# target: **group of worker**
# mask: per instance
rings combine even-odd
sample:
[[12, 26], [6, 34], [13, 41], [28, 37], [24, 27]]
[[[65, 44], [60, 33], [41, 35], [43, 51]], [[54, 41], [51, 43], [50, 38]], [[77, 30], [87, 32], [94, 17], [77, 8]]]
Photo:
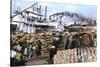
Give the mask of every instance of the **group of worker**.
[[[50, 32], [34, 33], [30, 34], [26, 33], [21, 33], [21, 34], [17, 32], [13, 32], [12, 34], [11, 32], [11, 50], [10, 48], [11, 52], [11, 66], [18, 66], [25, 65], [25, 63], [34, 57], [41, 56], [43, 50], [45, 51], [49, 51], [50, 60], [52, 61], [52, 59], [56, 53], [60, 45], [60, 49], [62, 44], [63, 46], [63, 48], [66, 49], [71, 48], [75, 48], [82, 45], [83, 43], [83, 45], [85, 44], [89, 44], [87, 43], [86, 42], [86, 38], [84, 39], [81, 38], [87, 37], [88, 39], [87, 41], [91, 42], [90, 41], [90, 40], [93, 41], [92, 34], [85, 34], [84, 36], [84, 33], [80, 33], [80, 35], [78, 32], [74, 34], [76, 35], [71, 34], [68, 32]], [[96, 35], [97, 34], [92, 33], [95, 35]], [[81, 44], [78, 43], [82, 42], [81, 43]], [[92, 44], [90, 43], [89, 43], [90, 45]], [[93, 37], [96, 38], [95, 36]], [[73, 40], [70, 40], [71, 39]]]
[[[48, 39], [46, 38], [47, 34], [50, 34], [48, 33], [46, 34], [45, 32], [40, 34], [36, 33], [38, 34], [35, 34], [32, 36], [29, 34], [26, 35], [29, 35], [28, 38], [24, 39], [26, 38], [24, 38], [26, 34], [24, 32], [24, 34], [20, 33], [22, 34], [18, 33], [14, 33], [16, 32], [12, 33], [11, 38], [11, 44], [10, 42], [11, 46], [11, 50], [10, 48], [11, 52], [11, 58], [10, 56], [11, 60], [11, 66], [16, 66], [25, 65], [25, 63], [34, 57], [42, 55], [41, 54], [41, 52], [43, 48], [42, 46], [46, 45], [45, 46], [47, 45], [49, 48], [49, 45], [56, 47], [54, 48], [58, 48], [58, 47], [60, 40], [61, 36], [57, 35], [55, 34], [57, 33], [52, 34], [53, 38], [52, 36], [51, 39], [50, 43], [51, 41], [50, 45], [47, 41], [47, 43], [43, 43], [41, 42], [46, 42], [46, 40], [44, 41], [41, 39]], [[35, 39], [32, 40], [33, 37]], [[29, 41], [26, 39], [30, 39]], [[42, 35], [41, 36], [41, 37], [38, 36]], [[52, 48], [51, 46], [50, 48]]]

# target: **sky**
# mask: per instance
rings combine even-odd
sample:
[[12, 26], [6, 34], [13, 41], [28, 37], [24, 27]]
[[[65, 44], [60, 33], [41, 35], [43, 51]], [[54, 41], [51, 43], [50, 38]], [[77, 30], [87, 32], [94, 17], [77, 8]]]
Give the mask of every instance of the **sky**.
[[[65, 12], [66, 11], [80, 14], [84, 16], [89, 17], [96, 18], [97, 14], [96, 16], [97, 9], [95, 5], [79, 5], [71, 4], [61, 3], [57, 3], [43, 2], [38, 2], [42, 7], [42, 13], [44, 16], [44, 9], [46, 5], [47, 7], [47, 17], [52, 14], [58, 12]], [[23, 0], [12, 0], [12, 10], [15, 10], [20, 8], [22, 10], [35, 3], [35, 1]], [[37, 0], [37, 1], [38, 1], [39, 0]]]

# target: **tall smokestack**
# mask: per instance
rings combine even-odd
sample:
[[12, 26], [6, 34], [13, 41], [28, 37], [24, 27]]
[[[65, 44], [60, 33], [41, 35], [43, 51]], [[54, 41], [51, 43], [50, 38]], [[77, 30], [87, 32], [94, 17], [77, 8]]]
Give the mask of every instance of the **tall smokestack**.
[[41, 4], [39, 7], [39, 15], [41, 15]]
[[47, 18], [47, 6], [45, 6], [45, 21]]
[[[40, 16], [41, 14], [41, 4], [39, 7], [39, 14]], [[39, 20], [41, 20], [41, 16], [39, 18]]]

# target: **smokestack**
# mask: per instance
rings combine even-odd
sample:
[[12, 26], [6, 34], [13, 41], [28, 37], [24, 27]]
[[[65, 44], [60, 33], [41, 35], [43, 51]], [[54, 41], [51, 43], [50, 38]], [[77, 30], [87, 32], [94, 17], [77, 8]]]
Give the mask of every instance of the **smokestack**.
[[41, 15], [41, 4], [39, 7], [39, 15]]
[[45, 21], [47, 18], [47, 6], [45, 6]]
[[[39, 7], [39, 14], [40, 16], [41, 14], [41, 4]], [[41, 16], [39, 18], [39, 20], [41, 20]]]

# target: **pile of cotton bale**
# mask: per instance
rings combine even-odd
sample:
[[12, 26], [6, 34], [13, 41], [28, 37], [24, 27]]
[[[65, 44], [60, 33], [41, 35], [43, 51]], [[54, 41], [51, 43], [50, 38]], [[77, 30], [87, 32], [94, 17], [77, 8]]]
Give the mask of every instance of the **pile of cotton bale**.
[[43, 33], [41, 36], [41, 33], [39, 39], [41, 43], [41, 51], [45, 53], [49, 51], [49, 46], [52, 45], [52, 37], [53, 36], [49, 35]]
[[92, 47], [87, 47], [83, 48], [77, 48], [65, 50], [58, 50], [56, 55], [54, 55], [53, 60], [54, 65], [55, 64], [59, 64], [72, 63], [85, 62], [95, 62], [96, 60], [96, 48]]

